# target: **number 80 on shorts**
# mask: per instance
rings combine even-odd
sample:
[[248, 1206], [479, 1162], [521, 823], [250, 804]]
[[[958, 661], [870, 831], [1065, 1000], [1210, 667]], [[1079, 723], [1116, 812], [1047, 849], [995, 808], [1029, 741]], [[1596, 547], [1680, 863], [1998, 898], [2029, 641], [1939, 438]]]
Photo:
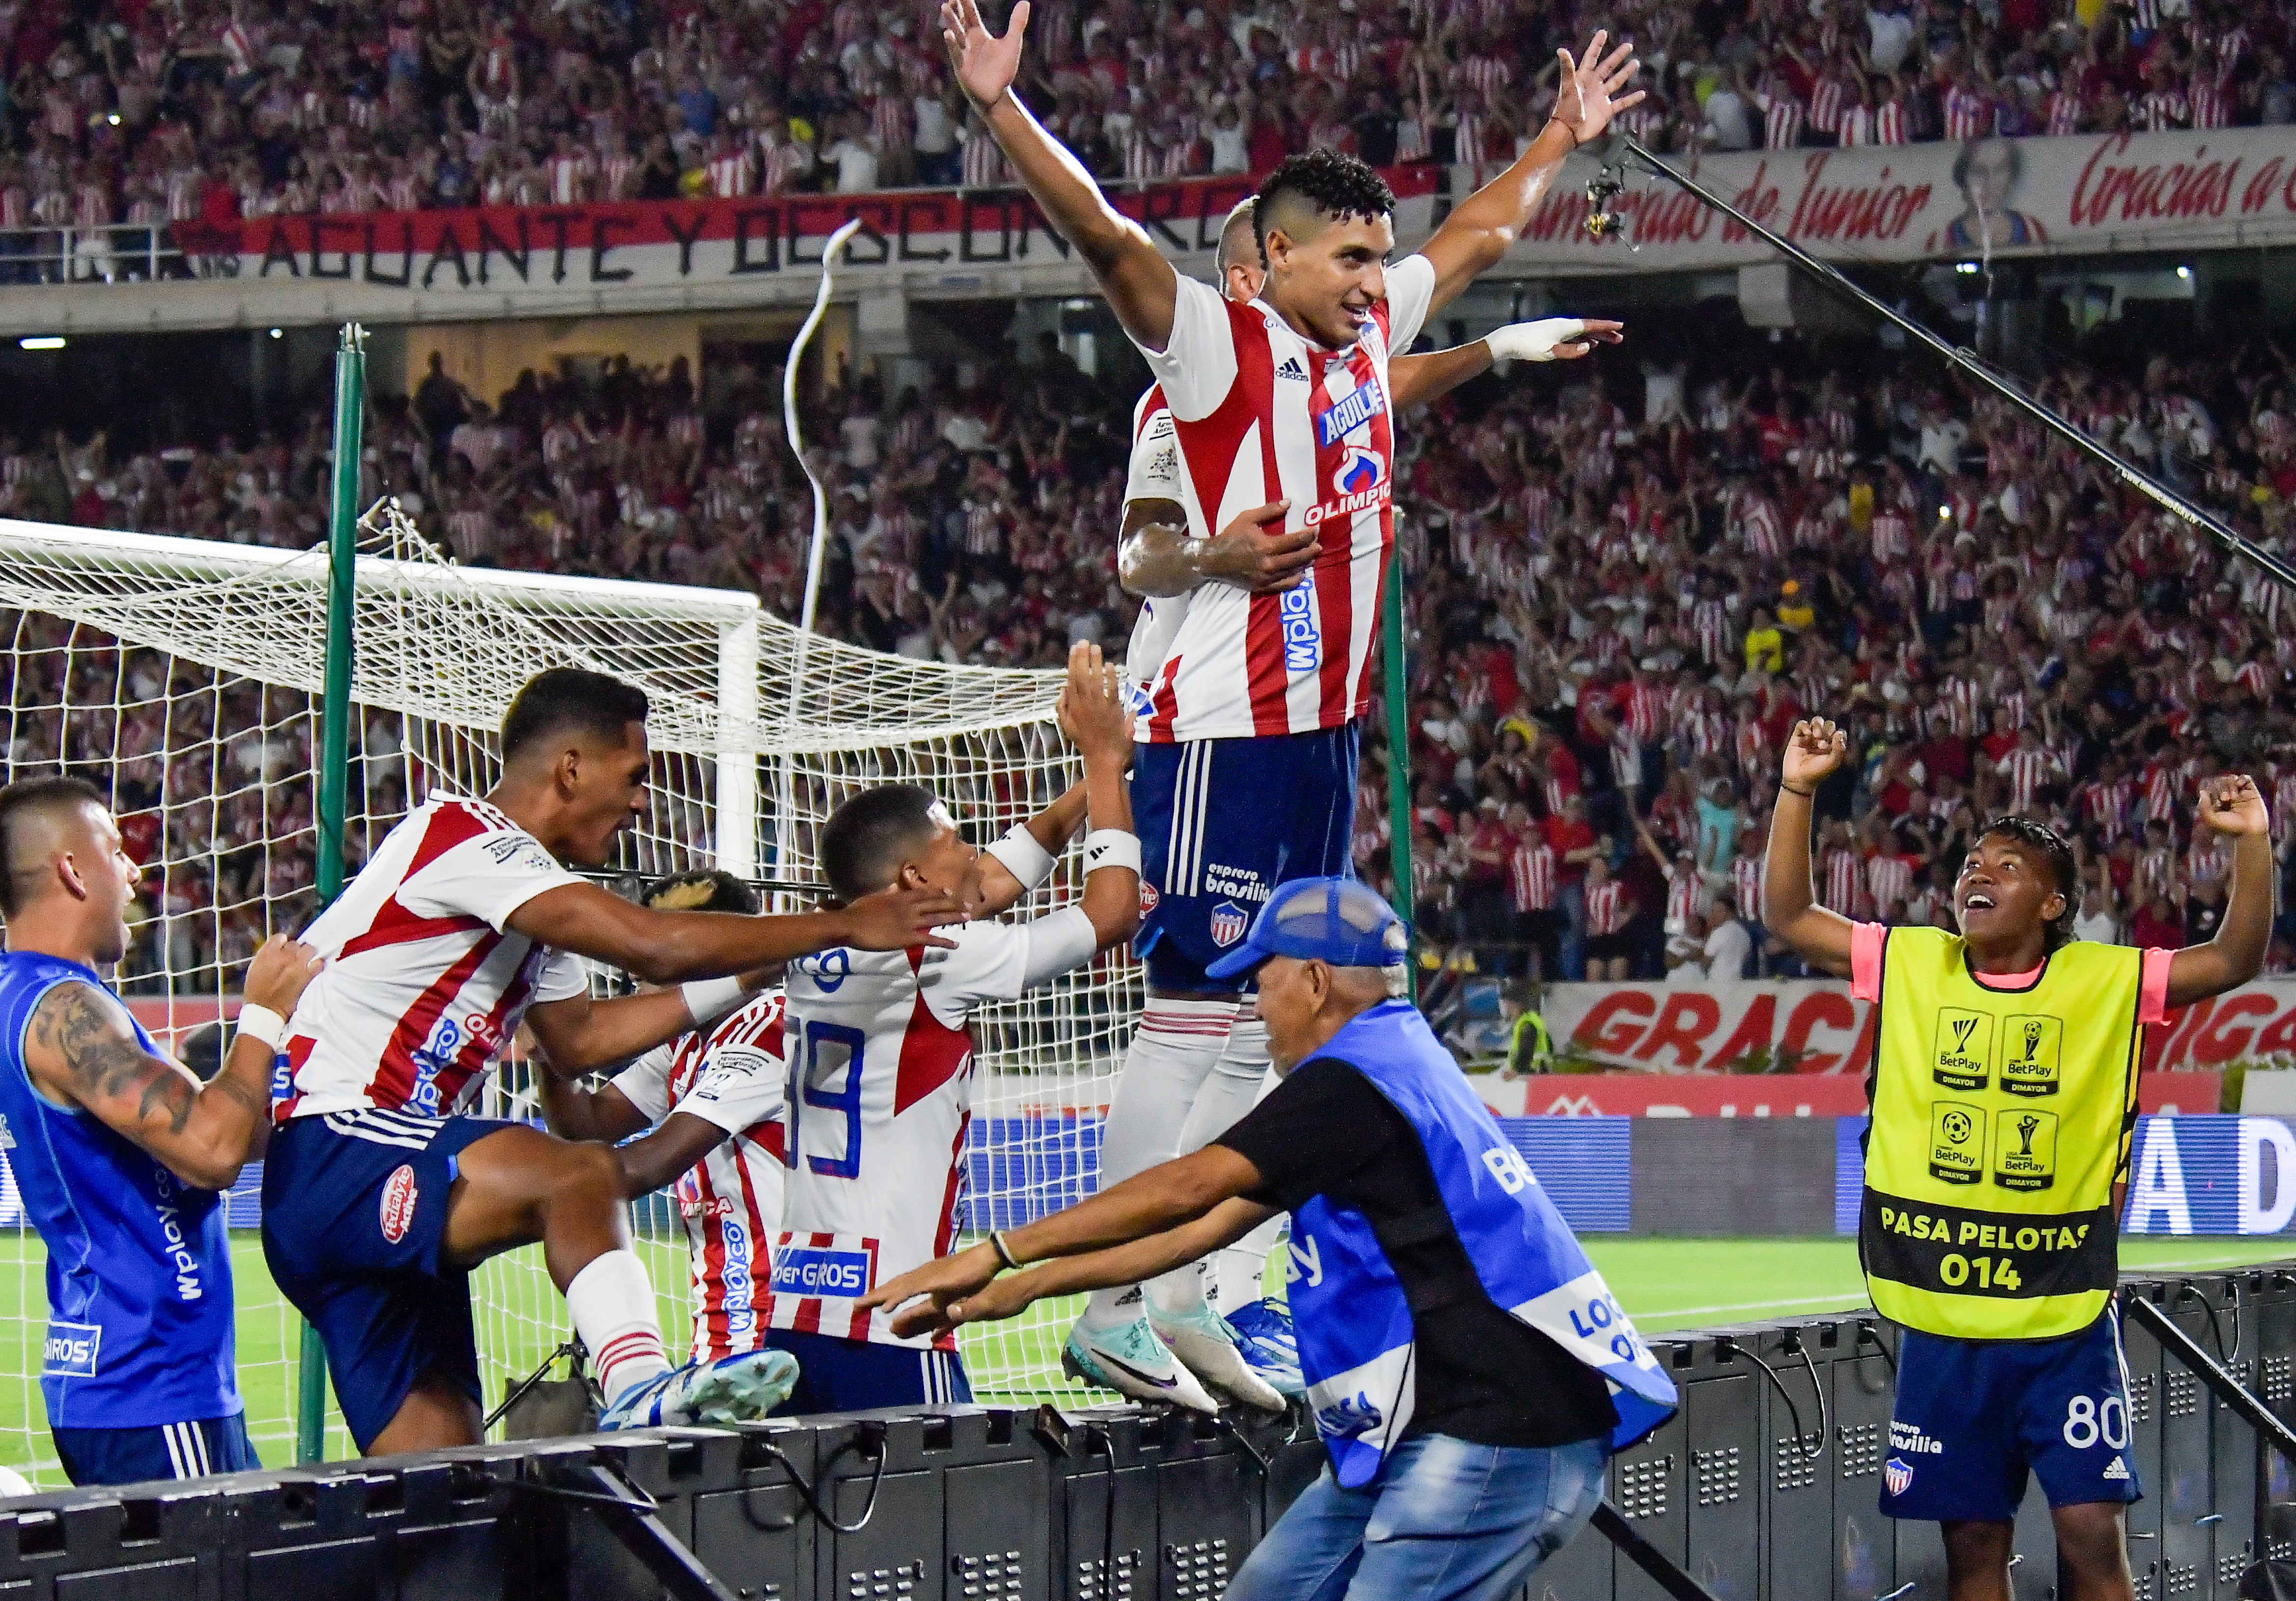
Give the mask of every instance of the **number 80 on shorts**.
[[2101, 1442], [2109, 1449], [2119, 1452], [2129, 1443], [2127, 1406], [2122, 1397], [2110, 1393], [2100, 1400], [2085, 1394], [2075, 1394], [2068, 1399], [2066, 1417], [2062, 1433], [2065, 1444], [2076, 1449], [2087, 1449]]

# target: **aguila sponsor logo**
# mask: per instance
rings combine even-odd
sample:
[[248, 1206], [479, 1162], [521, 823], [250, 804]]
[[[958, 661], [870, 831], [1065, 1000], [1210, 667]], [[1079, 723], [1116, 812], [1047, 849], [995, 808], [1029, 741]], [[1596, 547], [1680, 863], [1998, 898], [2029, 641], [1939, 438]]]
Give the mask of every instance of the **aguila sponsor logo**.
[[402, 1165], [392, 1172], [382, 1187], [379, 1209], [381, 1230], [387, 1242], [395, 1244], [403, 1240], [412, 1225], [417, 1201], [417, 1178], [412, 1165]]

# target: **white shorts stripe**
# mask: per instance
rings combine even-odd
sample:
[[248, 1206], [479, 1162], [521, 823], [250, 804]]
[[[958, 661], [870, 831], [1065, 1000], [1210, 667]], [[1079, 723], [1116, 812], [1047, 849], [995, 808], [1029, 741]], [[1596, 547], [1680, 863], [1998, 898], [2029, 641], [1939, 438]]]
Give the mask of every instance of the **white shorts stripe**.
[[203, 1430], [199, 1424], [194, 1423], [186, 1425], [189, 1433], [197, 1445], [200, 1470], [202, 1474], [213, 1473], [212, 1460]]
[[172, 1476], [179, 1480], [191, 1476], [186, 1471], [175, 1430], [176, 1424], [161, 1425], [163, 1442], [168, 1452], [170, 1462]]

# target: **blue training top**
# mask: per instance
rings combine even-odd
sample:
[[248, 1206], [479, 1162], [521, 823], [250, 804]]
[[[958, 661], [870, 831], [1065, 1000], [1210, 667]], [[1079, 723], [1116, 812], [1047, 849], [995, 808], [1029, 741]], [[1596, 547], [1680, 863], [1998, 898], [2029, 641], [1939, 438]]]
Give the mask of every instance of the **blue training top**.
[[[243, 1410], [236, 1383], [232, 1272], [220, 1194], [187, 1186], [157, 1161], [83, 1109], [57, 1104], [33, 1088], [23, 1061], [27, 1030], [37, 1006], [57, 984], [78, 981], [111, 998], [113, 993], [94, 971], [78, 963], [38, 953], [7, 952], [0, 962], [0, 1142], [26, 1211], [45, 1243], [49, 1321], [41, 1386], [51, 1428], [128, 1428], [228, 1416]], [[120, 1006], [144, 1047], [159, 1054], [149, 1034]]]

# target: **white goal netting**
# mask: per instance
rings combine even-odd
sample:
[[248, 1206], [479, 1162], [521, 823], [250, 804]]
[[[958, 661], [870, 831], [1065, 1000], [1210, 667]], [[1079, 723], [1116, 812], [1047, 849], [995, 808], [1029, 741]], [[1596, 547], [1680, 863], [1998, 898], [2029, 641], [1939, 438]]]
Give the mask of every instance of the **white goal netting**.
[[[620, 675], [652, 697], [653, 808], [625, 842], [618, 870], [650, 875], [712, 864], [784, 886], [815, 883], [814, 830], [857, 785], [909, 778], [935, 789], [982, 842], [1052, 800], [1078, 773], [1052, 718], [1058, 675], [916, 662], [802, 636], [742, 594], [457, 569], [387, 504], [361, 530], [348, 801], [349, 872], [393, 823], [435, 789], [480, 794], [493, 783], [495, 732], [516, 688], [542, 668], [571, 663]], [[0, 628], [4, 628], [9, 718], [4, 780], [66, 771], [109, 792], [147, 876], [119, 984], [153, 1035], [192, 1060], [215, 1049], [245, 960], [270, 931], [297, 931], [314, 915], [316, 712], [325, 660], [327, 555], [0, 521]], [[1107, 958], [978, 1021], [979, 1063], [962, 1225], [1008, 1224], [1078, 1198], [1096, 1179], [1097, 1129], [1140, 1003], [1136, 969]], [[227, 1199], [237, 1284], [240, 1375], [258, 1451], [274, 1466], [292, 1457], [300, 1322], [272, 1285], [258, 1241], [260, 1171], [251, 1166]], [[39, 1394], [45, 1255], [0, 1169], [0, 1460], [47, 1486], [60, 1483]], [[569, 1334], [563, 1305], [533, 1248], [495, 1260], [473, 1277], [487, 1406]], [[1021, 1320], [965, 1332], [966, 1363], [981, 1400], [1086, 1398], [1058, 1367], [1070, 1309], [1048, 1304]], [[665, 1195], [634, 1208], [674, 1346], [689, 1326], [683, 1232]], [[533, 1115], [523, 1068], [512, 1065], [490, 1094], [493, 1115]], [[1022, 912], [1047, 910], [1076, 895], [1073, 854]], [[349, 1451], [330, 1400], [329, 1457]]]

